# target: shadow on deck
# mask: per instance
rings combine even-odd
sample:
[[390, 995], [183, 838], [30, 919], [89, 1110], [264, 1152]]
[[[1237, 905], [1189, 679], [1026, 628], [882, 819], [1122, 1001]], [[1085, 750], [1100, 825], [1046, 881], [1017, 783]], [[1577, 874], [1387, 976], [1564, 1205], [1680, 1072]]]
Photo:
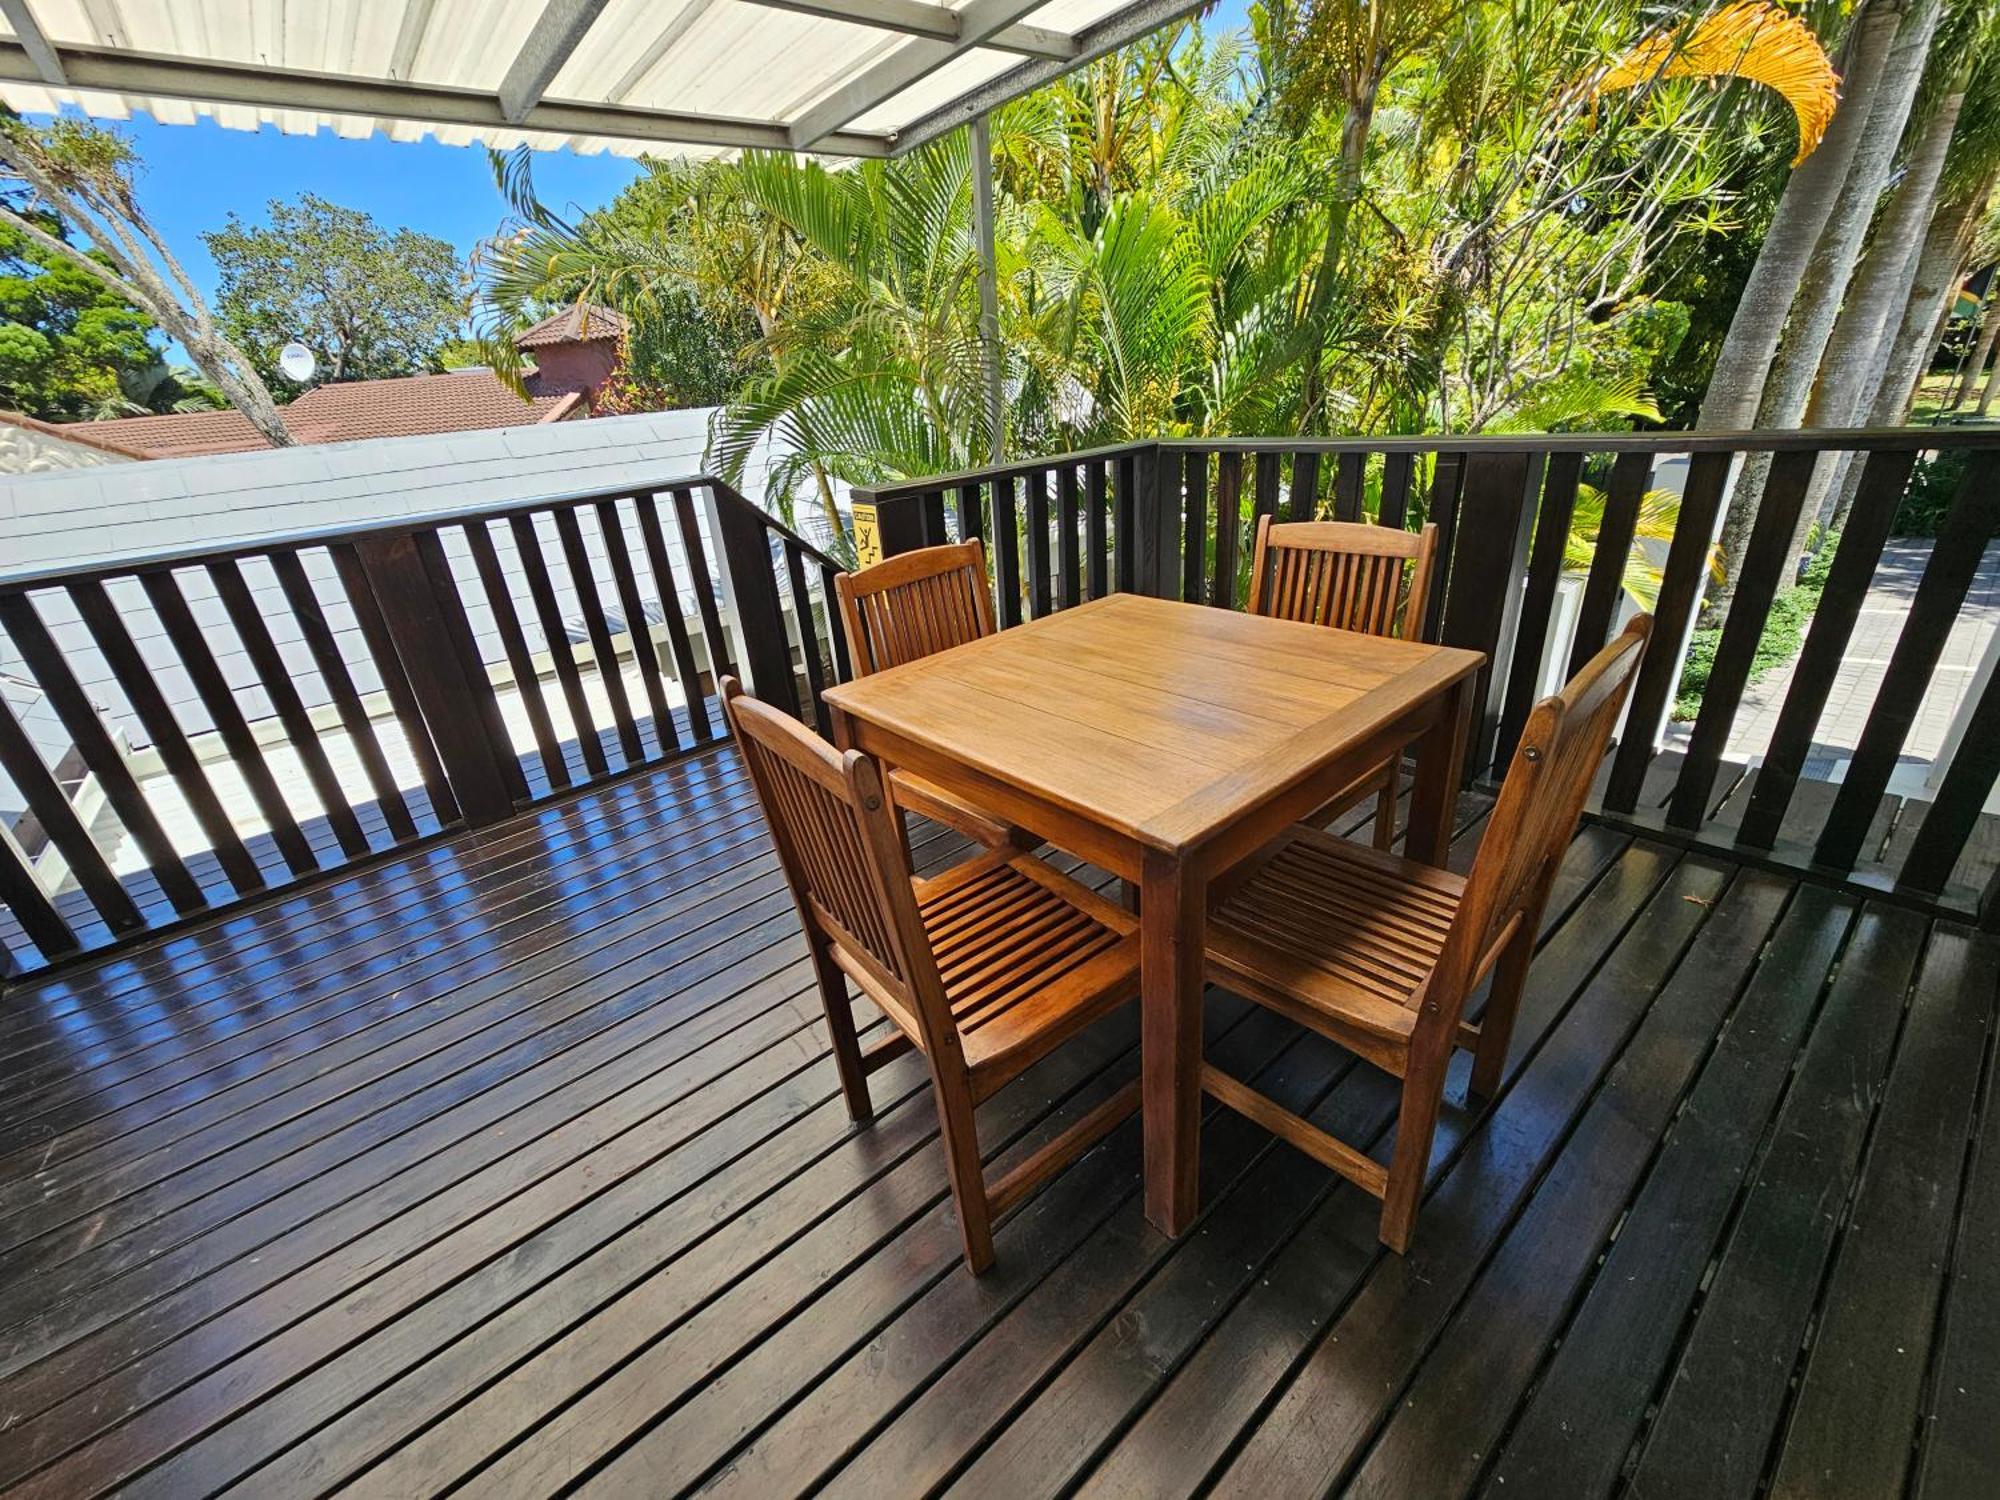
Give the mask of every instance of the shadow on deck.
[[[1140, 1214], [1137, 1123], [1127, 1125], [1002, 1225], [993, 1275], [964, 1272], [921, 1062], [907, 1056], [875, 1075], [879, 1122], [857, 1133], [844, 1117], [791, 904], [733, 753], [725, 747], [92, 965], [9, 988], [0, 1012], [0, 1479], [28, 1494], [430, 1494], [634, 1493], [997, 1494], [1737, 1495], [1796, 1481], [1820, 1495], [1962, 1497], [2000, 1490], [2000, 1111], [1990, 1107], [2000, 942], [1959, 927], [1595, 826], [1574, 841], [1525, 1001], [1507, 1089], [1482, 1118], [1448, 1108], [1413, 1254], [1378, 1249], [1375, 1202], [1232, 1114], [1212, 1116], [1203, 1137], [1203, 1219], [1180, 1243], [1160, 1239]], [[1218, 992], [1207, 1045], [1230, 1071], [1381, 1154], [1394, 1098], [1388, 1079], [1291, 1026]], [[1122, 1016], [1054, 1055], [984, 1106], [980, 1139], [1016, 1159], [1134, 1075], [1136, 1025]], [[932, 829], [916, 847], [934, 865], [961, 847]], [[1457, 863], [1476, 846], [1481, 807], [1469, 802]]]

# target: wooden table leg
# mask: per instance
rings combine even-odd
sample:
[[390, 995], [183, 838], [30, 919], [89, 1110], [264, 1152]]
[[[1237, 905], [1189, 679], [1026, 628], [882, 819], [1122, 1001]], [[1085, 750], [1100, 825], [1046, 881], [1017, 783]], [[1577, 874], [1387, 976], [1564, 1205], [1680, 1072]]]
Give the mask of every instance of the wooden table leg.
[[1178, 1236], [1190, 1226], [1199, 1203], [1199, 1144], [1205, 883], [1177, 857], [1149, 850], [1144, 856], [1141, 881], [1142, 1093], [1146, 1211], [1149, 1221], [1165, 1235]]
[[1456, 801], [1462, 774], [1477, 677], [1469, 674], [1448, 691], [1439, 719], [1415, 742], [1418, 761], [1404, 850], [1407, 858], [1438, 867], [1444, 866], [1450, 845]]

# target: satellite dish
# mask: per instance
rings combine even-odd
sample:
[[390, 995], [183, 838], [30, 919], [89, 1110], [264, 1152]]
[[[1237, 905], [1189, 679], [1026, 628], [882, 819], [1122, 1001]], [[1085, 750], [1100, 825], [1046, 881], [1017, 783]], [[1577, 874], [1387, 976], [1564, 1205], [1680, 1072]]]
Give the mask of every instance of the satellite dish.
[[284, 375], [293, 382], [302, 384], [311, 379], [316, 369], [316, 358], [308, 347], [296, 340], [286, 344], [280, 352], [279, 366]]

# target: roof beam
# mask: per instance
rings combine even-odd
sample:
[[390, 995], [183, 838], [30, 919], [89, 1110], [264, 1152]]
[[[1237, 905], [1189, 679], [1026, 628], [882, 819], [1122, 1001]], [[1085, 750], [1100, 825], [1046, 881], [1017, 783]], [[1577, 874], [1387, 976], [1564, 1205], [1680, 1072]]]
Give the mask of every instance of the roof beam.
[[1203, 8], [1207, 0], [1140, 0], [1112, 13], [1076, 35], [1077, 54], [1066, 61], [1043, 60], [1026, 62], [974, 89], [893, 134], [893, 155], [902, 156], [994, 109], [1108, 53], [1130, 45], [1153, 32], [1184, 20]]
[[52, 87], [66, 88], [70, 85], [59, 55], [42, 30], [32, 11], [29, 0], [0, 0], [0, 9], [21, 48], [34, 65], [40, 81]]
[[[644, 142], [760, 149], [788, 149], [786, 127], [761, 120], [564, 100], [542, 100], [517, 121], [507, 120], [495, 95], [485, 91], [141, 53], [118, 49], [66, 47], [63, 58], [69, 88], [112, 93], [474, 127], [494, 131], [521, 129], [568, 136], [589, 135]], [[879, 157], [889, 153], [887, 136], [846, 131], [828, 140], [825, 150], [844, 155]], [[20, 44], [0, 42], [0, 81], [43, 82], [31, 58]]]
[[[961, 14], [948, 6], [916, 0], [749, 0], [764, 7], [837, 20], [858, 25], [951, 42], [957, 42], [962, 34]], [[1032, 57], [1066, 58], [1076, 55], [1076, 42], [1063, 32], [1016, 23], [1002, 28], [987, 39], [986, 46]]]
[[548, 0], [497, 90], [502, 112], [510, 122], [520, 123], [541, 98], [603, 10], [608, 0]]
[[836, 132], [966, 52], [985, 44], [992, 36], [1046, 0], [973, 0], [958, 12], [961, 30], [956, 40], [946, 41], [926, 37], [914, 38], [843, 83], [803, 113], [790, 129], [790, 145], [793, 150], [834, 150], [827, 142]]

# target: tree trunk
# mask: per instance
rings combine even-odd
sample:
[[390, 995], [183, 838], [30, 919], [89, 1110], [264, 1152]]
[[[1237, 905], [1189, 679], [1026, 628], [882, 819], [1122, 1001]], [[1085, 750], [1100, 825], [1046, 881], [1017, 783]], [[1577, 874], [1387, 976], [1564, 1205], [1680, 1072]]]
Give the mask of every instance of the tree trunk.
[[[1885, 186], [1922, 79], [1941, 8], [1940, 0], [1916, 0], [1904, 17], [1875, 88], [1864, 131], [1803, 276], [1778, 350], [1767, 377], [1754, 421], [1760, 431], [1798, 428]], [[1718, 543], [1723, 573], [1707, 596], [1718, 617], [1725, 614], [1763, 495], [1770, 466], [1769, 455], [1745, 455]], [[1794, 552], [1804, 545], [1810, 511], [1803, 512]]]
[[1981, 313], [1976, 341], [1949, 402], [1950, 410], [1956, 410], [1969, 400], [1986, 368], [1996, 337], [2000, 337], [2000, 300], [1990, 288]]
[[1791, 172], [1726, 335], [1696, 423], [1696, 429], [1714, 431], [1746, 428], [1754, 422], [1781, 335], [1804, 275], [1856, 155], [1906, 7], [1904, 0], [1870, 0], [1855, 19], [1842, 97], [1819, 147]]
[[[1925, 294], [1925, 281], [1959, 265], [1962, 212], [1937, 213], [1937, 187], [1964, 97], [1964, 71], [1923, 127], [1910, 152], [1904, 174], [1881, 219], [1831, 338], [1805, 418], [1807, 427], [1849, 427], [1868, 420], [1880, 394], [1895, 409], [1889, 423], [1900, 422], [1909, 398], [1890, 366], [1899, 358], [1910, 366], [1913, 380], [1928, 353], [1938, 294]], [[1854, 465], [1838, 458], [1818, 465], [1801, 514], [1802, 526], [1817, 520]], [[1941, 226], [1950, 231], [1935, 251], [1930, 242]], [[1847, 507], [1835, 504], [1842, 520]]]
[[[1970, 235], [1983, 215], [1990, 186], [1939, 207], [1919, 251], [1900, 322], [1885, 353], [1865, 416], [1866, 426], [1899, 426], [1906, 418], [1910, 400], [1930, 354], [1941, 311], [1946, 311], [1960, 279]], [[1843, 526], [1857, 490], [1861, 465], [1848, 463], [1839, 477], [1829, 529], [1836, 530]]]

